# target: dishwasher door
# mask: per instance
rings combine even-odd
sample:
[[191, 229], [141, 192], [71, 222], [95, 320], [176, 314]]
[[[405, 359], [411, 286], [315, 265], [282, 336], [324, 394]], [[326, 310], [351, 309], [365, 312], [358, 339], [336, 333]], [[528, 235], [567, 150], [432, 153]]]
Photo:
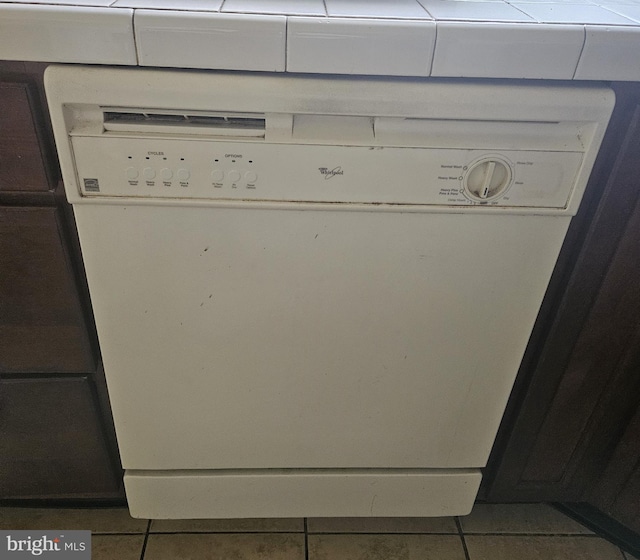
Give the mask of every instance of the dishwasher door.
[[332, 468], [471, 468], [485, 465], [509, 393], [570, 218], [557, 216], [331, 210], [291, 209], [128, 204], [76, 204], [76, 214], [124, 468], [138, 470]]

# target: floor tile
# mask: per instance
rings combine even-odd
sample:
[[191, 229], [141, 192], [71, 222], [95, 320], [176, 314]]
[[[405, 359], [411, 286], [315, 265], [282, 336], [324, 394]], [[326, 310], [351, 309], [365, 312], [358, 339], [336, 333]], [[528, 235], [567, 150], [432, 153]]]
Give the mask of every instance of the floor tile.
[[145, 533], [147, 525], [147, 520], [134, 519], [130, 517], [128, 510], [124, 508], [78, 509], [6, 508], [0, 508], [0, 529], [26, 530], [33, 529], [45, 529], [90, 530], [94, 533]]
[[96, 535], [92, 537], [92, 560], [139, 560], [144, 542], [144, 535]]
[[205, 519], [195, 520], [153, 520], [150, 529], [152, 533], [195, 532], [227, 533], [242, 532], [304, 532], [304, 521], [301, 517], [300, 519], [217, 519], [209, 520]]
[[458, 533], [454, 517], [440, 517], [438, 518], [310, 518], [307, 522], [308, 533], [454, 533]]
[[480, 536], [470, 535], [465, 538], [470, 560], [585, 560], [623, 560], [620, 550], [612, 544], [602, 539], [588, 536], [560, 536], [556, 537], [542, 536]]
[[309, 535], [308, 540], [309, 555], [307, 560], [464, 560], [465, 556], [461, 541], [458, 536], [428, 535], [351, 535]]
[[144, 560], [179, 560], [183, 559], [198, 560], [304, 560], [304, 535], [300, 534], [154, 534], [149, 536]]
[[592, 534], [589, 530], [552, 507], [544, 504], [476, 504], [469, 516], [459, 517], [464, 533], [514, 533], [537, 534]]

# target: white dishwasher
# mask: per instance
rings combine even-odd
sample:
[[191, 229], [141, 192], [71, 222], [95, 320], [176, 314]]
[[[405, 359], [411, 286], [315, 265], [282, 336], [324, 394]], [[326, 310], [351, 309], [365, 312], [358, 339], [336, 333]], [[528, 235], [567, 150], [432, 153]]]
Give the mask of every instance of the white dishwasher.
[[125, 475], [127, 497], [133, 516], [152, 518], [459, 515], [469, 512], [530, 333], [572, 215], [576, 212], [613, 106], [613, 94], [607, 88], [557, 84], [327, 77], [60, 66], [46, 71], [46, 86], [67, 195], [74, 207]]

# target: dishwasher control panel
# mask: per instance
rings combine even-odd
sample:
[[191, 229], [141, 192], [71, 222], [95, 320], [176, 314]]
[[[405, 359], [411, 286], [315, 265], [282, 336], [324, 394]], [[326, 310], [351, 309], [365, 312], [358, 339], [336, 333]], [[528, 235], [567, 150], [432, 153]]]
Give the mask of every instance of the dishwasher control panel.
[[78, 184], [83, 197], [109, 197], [222, 200], [464, 206], [479, 205], [521, 207], [563, 208], [567, 205], [583, 161], [583, 154], [579, 152], [474, 149], [276, 144], [253, 142], [225, 142], [202, 139], [159, 139], [116, 137], [73, 136], [72, 143], [76, 164]]

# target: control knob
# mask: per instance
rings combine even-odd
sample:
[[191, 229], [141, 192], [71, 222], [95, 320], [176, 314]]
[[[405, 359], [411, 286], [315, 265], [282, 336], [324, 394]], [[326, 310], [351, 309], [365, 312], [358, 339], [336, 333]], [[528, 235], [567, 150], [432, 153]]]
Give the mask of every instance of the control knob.
[[495, 158], [487, 158], [474, 163], [470, 167], [464, 179], [464, 187], [470, 197], [475, 200], [482, 201], [488, 201], [496, 198], [505, 192], [511, 183], [511, 168], [505, 161]]

